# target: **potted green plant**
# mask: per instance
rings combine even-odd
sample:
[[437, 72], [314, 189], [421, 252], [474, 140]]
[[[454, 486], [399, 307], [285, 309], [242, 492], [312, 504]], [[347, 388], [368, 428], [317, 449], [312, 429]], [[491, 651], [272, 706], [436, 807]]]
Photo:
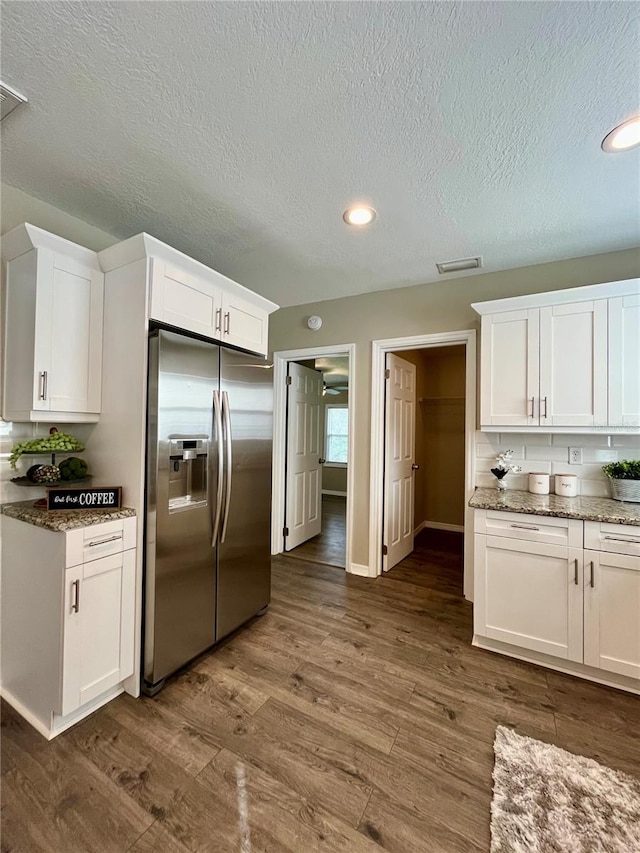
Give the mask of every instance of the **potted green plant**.
[[623, 460], [616, 462], [612, 462], [604, 465], [602, 469], [605, 475], [610, 479], [612, 491], [612, 496], [615, 500], [635, 502], [640, 502], [640, 460]]

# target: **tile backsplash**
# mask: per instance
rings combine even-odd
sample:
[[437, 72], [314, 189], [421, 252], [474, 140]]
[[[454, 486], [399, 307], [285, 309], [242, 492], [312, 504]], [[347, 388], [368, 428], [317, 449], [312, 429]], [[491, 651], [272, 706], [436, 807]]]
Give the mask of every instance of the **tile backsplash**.
[[[489, 471], [495, 464], [495, 455], [509, 449], [513, 450], [513, 462], [522, 467], [522, 473], [506, 475], [507, 488], [528, 490], [528, 472], [544, 472], [552, 475], [565, 473], [578, 475], [579, 481], [579, 494], [590, 496], [610, 497], [610, 485], [601, 468], [605, 463], [622, 459], [640, 459], [640, 434], [631, 435], [504, 433], [488, 433], [476, 431], [476, 486], [493, 488], [497, 485], [496, 479]], [[569, 447], [582, 449], [582, 465], [568, 464]], [[550, 487], [553, 492], [553, 476]]]

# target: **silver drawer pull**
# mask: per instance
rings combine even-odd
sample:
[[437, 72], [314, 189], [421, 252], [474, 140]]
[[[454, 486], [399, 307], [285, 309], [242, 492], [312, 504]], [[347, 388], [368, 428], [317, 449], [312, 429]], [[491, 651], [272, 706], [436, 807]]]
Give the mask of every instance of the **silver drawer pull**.
[[72, 611], [77, 613], [79, 612], [80, 594], [80, 583], [79, 579], [72, 582], [72, 596], [73, 596], [71, 608]]
[[628, 538], [613, 536], [604, 535], [603, 539], [609, 541], [614, 541], [621, 542], [629, 544], [640, 544], [640, 539]]
[[89, 543], [89, 547], [99, 546], [113, 541], [118, 541], [122, 539], [122, 535], [116, 535], [100, 540], [93, 541]]
[[512, 523], [510, 526], [513, 528], [522, 529], [532, 531], [537, 531], [541, 530], [538, 527], [525, 525], [521, 524]]

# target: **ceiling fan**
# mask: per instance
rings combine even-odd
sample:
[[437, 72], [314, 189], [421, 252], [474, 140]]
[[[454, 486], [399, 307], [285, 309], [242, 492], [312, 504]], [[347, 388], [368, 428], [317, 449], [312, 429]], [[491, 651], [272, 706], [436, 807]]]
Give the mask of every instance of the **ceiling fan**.
[[326, 382], [323, 380], [323, 395], [337, 395], [343, 392], [348, 390], [348, 385], [344, 384], [338, 385], [328, 386]]

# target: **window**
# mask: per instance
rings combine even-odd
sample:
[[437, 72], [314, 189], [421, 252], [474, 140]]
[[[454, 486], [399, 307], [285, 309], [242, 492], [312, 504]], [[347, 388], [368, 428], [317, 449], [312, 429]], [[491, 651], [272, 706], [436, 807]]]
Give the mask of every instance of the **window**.
[[347, 465], [348, 457], [348, 409], [347, 405], [327, 404], [325, 410], [325, 458], [327, 464]]

